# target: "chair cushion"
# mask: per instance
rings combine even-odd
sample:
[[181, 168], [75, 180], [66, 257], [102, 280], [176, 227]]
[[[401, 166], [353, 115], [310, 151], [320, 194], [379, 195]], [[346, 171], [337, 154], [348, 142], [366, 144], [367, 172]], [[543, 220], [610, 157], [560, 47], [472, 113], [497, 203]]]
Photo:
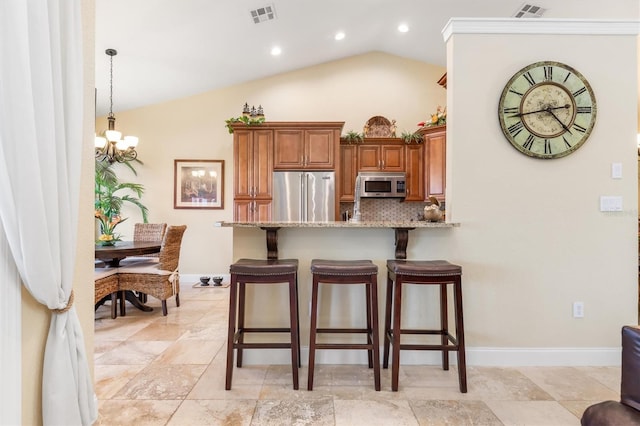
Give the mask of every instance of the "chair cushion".
[[166, 275], [170, 275], [174, 272], [160, 269], [159, 263], [149, 262], [140, 262], [132, 265], [117, 268], [118, 273], [139, 274], [147, 274]]
[[257, 276], [262, 275], [279, 275], [297, 273], [298, 265], [298, 259], [247, 259], [243, 258], [230, 265], [230, 272], [234, 274], [251, 275]]
[[461, 266], [453, 264], [444, 260], [401, 260], [393, 259], [391, 260], [387, 260], [387, 269], [394, 273], [403, 275], [424, 276], [443, 276], [460, 275], [462, 274], [462, 270]]
[[379, 268], [369, 260], [337, 260], [313, 259], [311, 262], [311, 270], [312, 274], [327, 275], [364, 275], [377, 274]]
[[94, 268], [94, 280], [97, 280], [105, 278], [114, 275], [118, 273], [118, 268], [115, 268], [107, 267], [105, 268]]

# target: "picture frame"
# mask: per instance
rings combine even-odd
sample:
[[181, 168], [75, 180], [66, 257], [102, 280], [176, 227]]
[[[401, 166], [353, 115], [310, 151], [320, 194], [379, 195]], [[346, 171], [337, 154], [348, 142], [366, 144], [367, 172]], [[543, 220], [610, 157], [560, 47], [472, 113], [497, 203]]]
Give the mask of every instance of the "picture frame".
[[206, 160], [184, 159], [176, 159], [174, 162], [174, 209], [224, 209], [224, 160]]

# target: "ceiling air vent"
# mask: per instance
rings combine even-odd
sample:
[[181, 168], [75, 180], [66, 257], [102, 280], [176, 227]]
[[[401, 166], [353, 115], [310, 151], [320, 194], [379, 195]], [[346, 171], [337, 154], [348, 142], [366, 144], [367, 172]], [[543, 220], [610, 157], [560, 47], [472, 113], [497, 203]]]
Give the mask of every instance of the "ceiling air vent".
[[540, 18], [547, 10], [542, 8], [541, 7], [525, 3], [524, 3], [512, 17], [519, 18]]
[[271, 4], [266, 6], [255, 9], [250, 11], [251, 17], [254, 23], [258, 24], [262, 22], [273, 20], [276, 18], [275, 9], [274, 5]]

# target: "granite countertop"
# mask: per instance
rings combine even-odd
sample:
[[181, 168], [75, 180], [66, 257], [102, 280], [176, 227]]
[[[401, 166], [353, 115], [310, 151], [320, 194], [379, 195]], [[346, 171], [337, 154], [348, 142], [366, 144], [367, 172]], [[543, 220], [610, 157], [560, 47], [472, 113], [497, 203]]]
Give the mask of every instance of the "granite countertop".
[[222, 221], [214, 223], [216, 227], [258, 228], [402, 228], [406, 229], [417, 228], [447, 228], [460, 227], [459, 223], [432, 222], [422, 221], [366, 221], [354, 222], [350, 221], [306, 222], [231, 222]]

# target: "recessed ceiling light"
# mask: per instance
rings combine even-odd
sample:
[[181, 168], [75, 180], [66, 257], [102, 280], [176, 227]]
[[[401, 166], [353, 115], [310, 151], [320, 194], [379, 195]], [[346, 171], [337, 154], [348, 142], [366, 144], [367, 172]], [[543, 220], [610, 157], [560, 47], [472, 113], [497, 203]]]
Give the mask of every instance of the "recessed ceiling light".
[[398, 26], [398, 31], [402, 33], [405, 33], [409, 31], [409, 28], [407, 24], [403, 23]]
[[282, 49], [278, 46], [274, 46], [271, 50], [271, 55], [276, 56], [280, 55], [282, 53]]
[[345, 38], [345, 33], [341, 31], [335, 34], [335, 40], [337, 41], [341, 40]]

